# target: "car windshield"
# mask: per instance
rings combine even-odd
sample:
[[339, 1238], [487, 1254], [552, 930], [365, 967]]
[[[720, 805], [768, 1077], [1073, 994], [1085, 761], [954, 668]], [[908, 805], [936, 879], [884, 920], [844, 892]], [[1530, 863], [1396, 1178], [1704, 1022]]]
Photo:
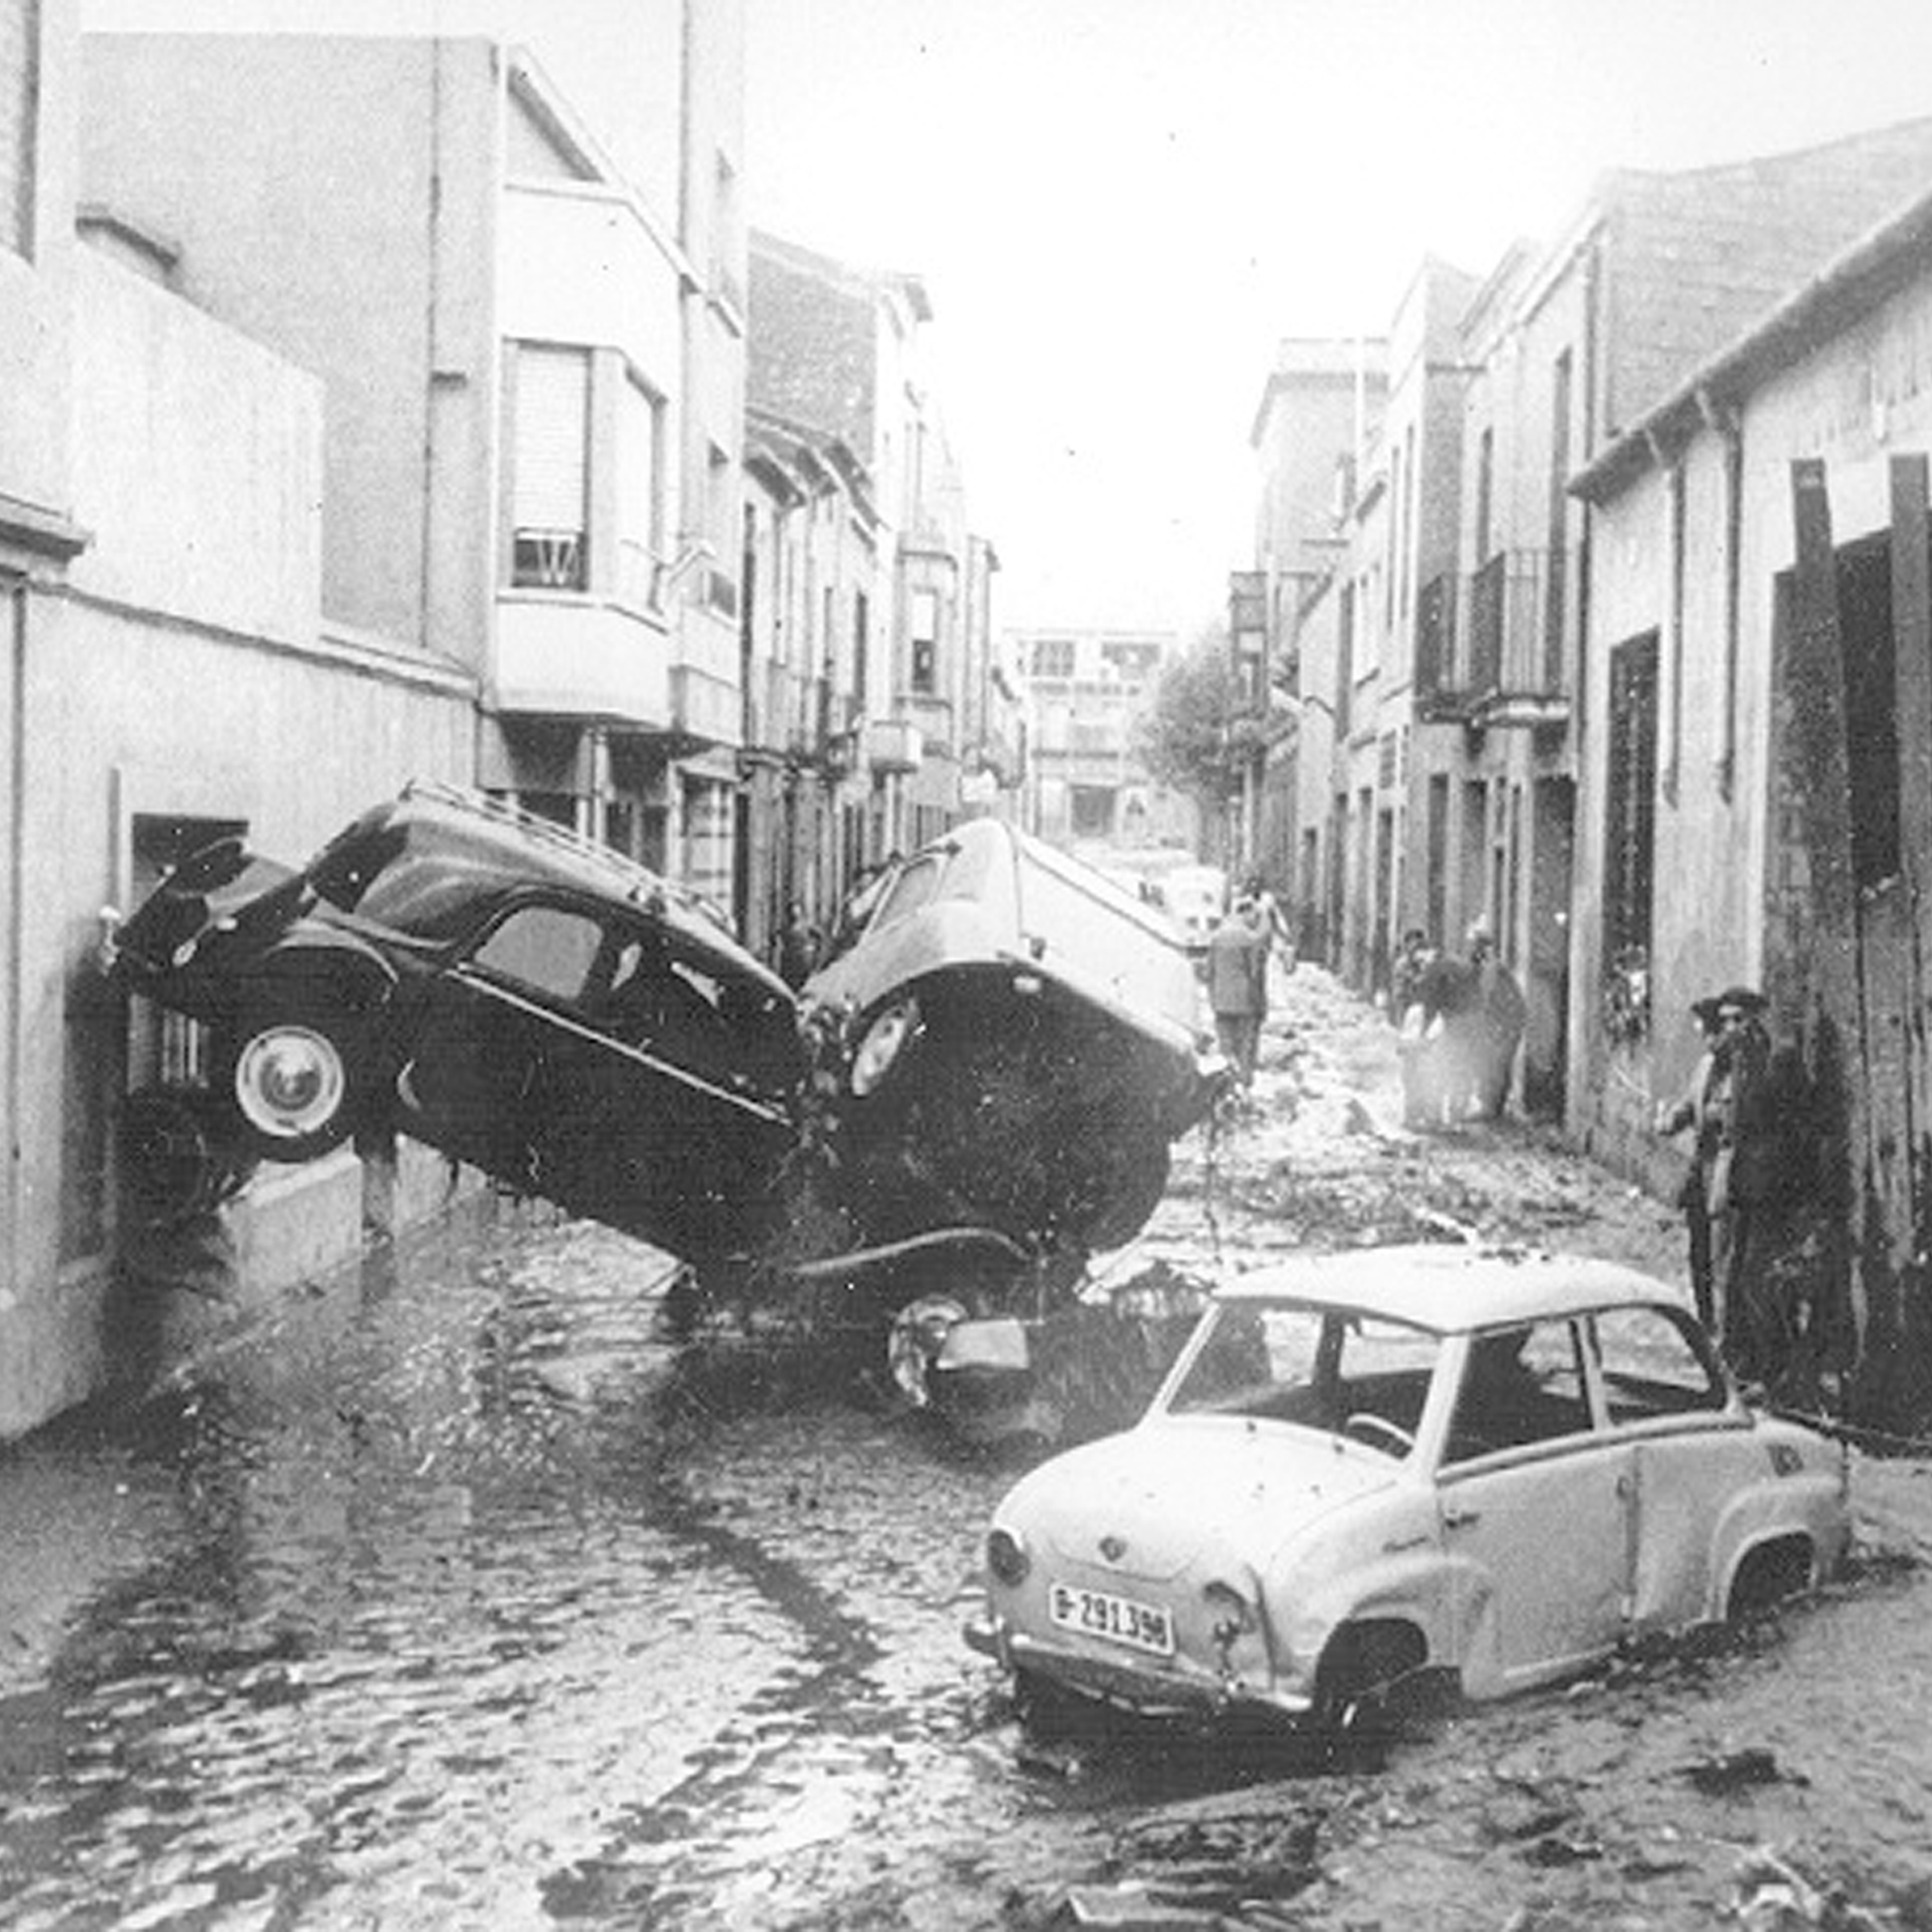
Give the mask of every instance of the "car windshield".
[[1206, 1335], [1167, 1403], [1169, 1413], [1212, 1413], [1279, 1419], [1335, 1431], [1357, 1412], [1372, 1412], [1414, 1433], [1441, 1347], [1440, 1336], [1406, 1324], [1306, 1304], [1221, 1302], [1205, 1317]]

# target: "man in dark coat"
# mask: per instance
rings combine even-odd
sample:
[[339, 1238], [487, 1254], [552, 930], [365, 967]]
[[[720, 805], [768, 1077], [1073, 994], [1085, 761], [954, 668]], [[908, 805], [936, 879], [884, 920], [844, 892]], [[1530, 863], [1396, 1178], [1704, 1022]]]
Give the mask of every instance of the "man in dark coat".
[[1786, 1119], [1766, 1019], [1766, 996], [1747, 986], [1732, 986], [1715, 997], [1717, 1031], [1707, 1104], [1712, 1123], [1713, 1152], [1706, 1188], [1713, 1223], [1713, 1264], [1717, 1297], [1722, 1312], [1725, 1352], [1742, 1378], [1768, 1383], [1784, 1368], [1790, 1341], [1787, 1316], [1779, 1304], [1772, 1265], [1779, 1218], [1795, 1185], [1791, 1157], [1793, 1123]]
[[1269, 936], [1263, 928], [1259, 908], [1244, 898], [1228, 912], [1209, 937], [1206, 966], [1207, 990], [1219, 1039], [1243, 1096], [1251, 1091], [1255, 1073], [1260, 1032], [1267, 1008], [1266, 974]]
[[1520, 987], [1509, 967], [1497, 955], [1486, 923], [1471, 928], [1469, 955], [1476, 981], [1470, 1040], [1472, 1112], [1482, 1119], [1499, 1119], [1505, 1111], [1526, 1016], [1526, 1007]]

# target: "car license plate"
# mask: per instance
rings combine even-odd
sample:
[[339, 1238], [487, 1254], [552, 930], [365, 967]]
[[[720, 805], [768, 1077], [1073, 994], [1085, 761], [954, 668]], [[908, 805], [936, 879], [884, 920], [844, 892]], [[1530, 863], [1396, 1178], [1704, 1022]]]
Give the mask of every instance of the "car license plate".
[[1172, 1619], [1168, 1611], [1110, 1594], [1056, 1582], [1049, 1587], [1049, 1615], [1054, 1625], [1085, 1634], [1096, 1636], [1158, 1656], [1172, 1656], [1176, 1650]]

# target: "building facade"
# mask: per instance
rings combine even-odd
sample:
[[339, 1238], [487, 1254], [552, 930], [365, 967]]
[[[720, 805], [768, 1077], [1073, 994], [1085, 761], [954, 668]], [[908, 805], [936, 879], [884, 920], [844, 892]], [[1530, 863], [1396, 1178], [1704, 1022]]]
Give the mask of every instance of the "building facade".
[[[185, 1285], [219, 1299], [240, 1285], [270, 1295], [357, 1248], [371, 1204], [349, 1155], [298, 1174], [264, 1173], [221, 1206], [164, 1215], [128, 1175], [127, 1125], [148, 1093], [193, 1083], [206, 1042], [117, 994], [100, 970], [111, 918], [204, 836], [236, 832], [268, 852], [301, 854], [409, 772], [466, 777], [473, 757], [475, 679], [414, 642], [331, 625], [323, 607], [324, 392], [312, 374], [182, 294], [195, 268], [181, 238], [99, 204], [81, 189], [82, 43], [70, 6], [15, 9], [0, 50], [10, 221], [0, 257], [10, 368], [0, 433], [0, 572], [9, 611], [1, 821], [8, 852], [0, 903], [10, 990], [0, 1068], [12, 1158], [0, 1216], [8, 1292], [0, 1311], [0, 1436], [19, 1434], [124, 1373], [140, 1373]], [[432, 1162], [408, 1160], [387, 1176], [380, 1210], [392, 1219], [427, 1208], [441, 1185]], [[353, 765], [328, 753], [344, 742], [359, 748]]]
[[1578, 912], [1584, 954], [1606, 963], [1626, 924], [1647, 934], [1642, 996], [1606, 1004], [1588, 1032], [1598, 1067], [1582, 1132], [1610, 1158], [1639, 1173], [1658, 1161], [1645, 1104], [1682, 1090], [1698, 1046], [1686, 1015], [1693, 998], [1741, 980], [1766, 990], [1774, 1034], [1800, 1058], [1808, 1143], [1791, 1184], [1818, 1212], [1807, 1321], [1864, 1412], [1917, 1431], [1932, 1416], [1932, 1281], [1926, 1266], [1932, 1069], [1924, 1050], [1925, 855], [1932, 850], [1932, 541], [1927, 452], [1932, 443], [1932, 194], [1877, 225], [1612, 439], [1575, 483], [1595, 523], [1592, 603], [1605, 646], [1592, 669], [1590, 702], [1636, 717], [1585, 749], [1583, 867], [1603, 913]]
[[[120, 34], [89, 37], [85, 167], [89, 196], [184, 242], [192, 297], [321, 375], [327, 397], [324, 594], [331, 619], [408, 639], [474, 673], [486, 696], [475, 763], [481, 782], [729, 901], [740, 709], [737, 591], [744, 246], [732, 212], [733, 110], [686, 114], [697, 158], [668, 185], [669, 205], [648, 198], [526, 51], [494, 40]], [[714, 14], [698, 7], [681, 71], [726, 81], [736, 67], [710, 44]]]
[[1009, 632], [1006, 645], [1024, 695], [1026, 746], [1025, 823], [1040, 836], [1063, 845], [1091, 843], [1126, 847], [1195, 844], [1196, 815], [1188, 802], [1152, 779], [1138, 747], [1138, 724], [1150, 706], [1162, 667], [1176, 654], [1177, 640], [1169, 632], [1058, 628]]
[[772, 235], [752, 237], [750, 397], [754, 412], [842, 445], [863, 468], [873, 497], [879, 579], [866, 606], [865, 674], [853, 676], [854, 754], [871, 789], [840, 842], [844, 873], [914, 848], [955, 822], [969, 808], [968, 781], [996, 769], [996, 787], [1012, 782], [974, 733], [989, 682], [995, 554], [969, 526], [963, 478], [923, 367], [921, 330], [933, 314], [924, 286], [916, 275], [861, 270]]

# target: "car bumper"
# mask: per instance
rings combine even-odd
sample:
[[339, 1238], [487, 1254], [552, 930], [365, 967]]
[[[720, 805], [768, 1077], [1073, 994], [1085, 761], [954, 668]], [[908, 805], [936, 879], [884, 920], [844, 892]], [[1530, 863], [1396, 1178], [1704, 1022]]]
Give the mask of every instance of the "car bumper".
[[1161, 1672], [1145, 1665], [1129, 1665], [1038, 1642], [990, 1612], [969, 1622], [961, 1633], [968, 1647], [1012, 1674], [1034, 1674], [1076, 1694], [1145, 1717], [1189, 1716], [1221, 1718], [1247, 1712], [1293, 1721], [1308, 1719], [1315, 1701], [1309, 1695], [1276, 1686], [1216, 1676]]

